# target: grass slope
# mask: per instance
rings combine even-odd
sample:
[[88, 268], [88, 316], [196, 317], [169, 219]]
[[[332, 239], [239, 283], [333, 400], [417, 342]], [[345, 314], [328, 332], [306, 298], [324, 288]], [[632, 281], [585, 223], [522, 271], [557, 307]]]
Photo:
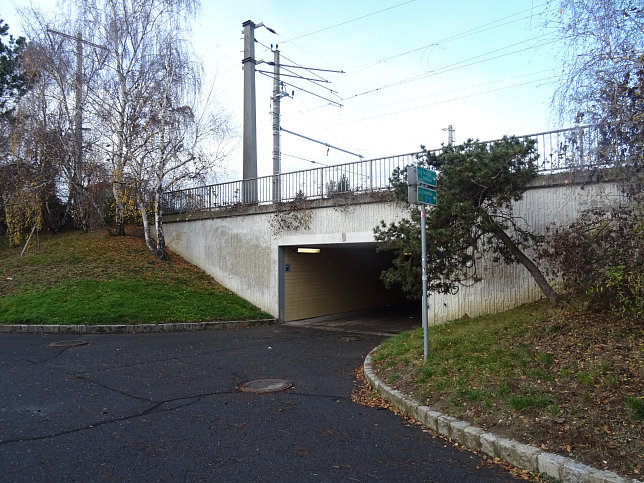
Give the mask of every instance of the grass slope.
[[644, 466], [644, 327], [641, 320], [622, 320], [569, 307], [556, 309], [544, 301], [520, 307], [501, 314], [457, 321], [429, 329], [430, 348], [427, 363], [423, 362], [423, 329], [401, 334], [385, 341], [373, 356], [374, 367], [384, 381], [428, 406], [496, 433], [566, 456], [571, 456], [596, 468], [609, 469], [625, 476], [641, 478]]
[[270, 316], [224, 288], [202, 271], [172, 253], [169, 261], [159, 261], [148, 252], [141, 238], [133, 236], [111, 237], [102, 231], [88, 233], [72, 232], [50, 236], [41, 236], [38, 244], [33, 242], [24, 256], [20, 257], [21, 247], [9, 248], [5, 240], [0, 241], [0, 324], [113, 324], [187, 322], [270, 318]]

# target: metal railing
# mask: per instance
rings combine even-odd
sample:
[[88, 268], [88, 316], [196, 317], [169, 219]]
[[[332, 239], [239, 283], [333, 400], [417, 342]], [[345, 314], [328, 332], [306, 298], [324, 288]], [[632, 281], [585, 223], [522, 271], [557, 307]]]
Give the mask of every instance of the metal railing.
[[[162, 201], [163, 214], [172, 214], [214, 210], [244, 205], [258, 205], [292, 201], [298, 198], [315, 199], [327, 198], [342, 193], [360, 193], [387, 190], [391, 189], [391, 175], [396, 168], [401, 169], [416, 162], [421, 152], [417, 152], [336, 165], [261, 177], [165, 192]], [[551, 131], [517, 137], [521, 139], [537, 139], [538, 169], [540, 173], [551, 173], [607, 166], [611, 163], [602, 154], [603, 136], [595, 124]], [[499, 140], [485, 141], [491, 143]]]

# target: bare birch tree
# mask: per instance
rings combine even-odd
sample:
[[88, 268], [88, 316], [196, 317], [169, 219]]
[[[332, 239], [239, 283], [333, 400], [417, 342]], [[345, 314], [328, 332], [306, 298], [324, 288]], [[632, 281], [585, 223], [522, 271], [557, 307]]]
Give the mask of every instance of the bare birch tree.
[[[191, 0], [82, 0], [80, 4], [85, 15], [100, 30], [101, 44], [107, 46], [110, 52], [100, 87], [92, 92], [96, 114], [104, 123], [105, 145], [109, 146], [113, 175], [113, 189], [118, 213], [117, 230], [122, 233], [124, 184], [133, 188], [136, 195], [136, 204], [142, 218], [146, 242], [149, 250], [162, 259], [166, 256], [165, 241], [163, 233], [161, 195], [165, 190], [190, 180], [199, 180], [221, 162], [227, 153], [225, 147], [229, 137], [228, 116], [213, 108], [214, 102], [202, 96], [202, 68], [194, 57], [187, 41], [189, 20], [198, 8], [198, 1]], [[156, 243], [152, 240], [149, 212], [153, 212]]]
[[[154, 90], [156, 102], [152, 105], [147, 124], [151, 134], [146, 138], [151, 140], [144, 154], [132, 163], [136, 167], [137, 199], [143, 221], [145, 235], [149, 248], [162, 258], [166, 257], [165, 242], [162, 220], [162, 195], [165, 190], [178, 187], [187, 182], [203, 182], [205, 175], [213, 171], [228, 155], [227, 147], [230, 136], [229, 118], [221, 111], [212, 111], [209, 99], [201, 97], [201, 78], [199, 66], [186, 56], [187, 49], [183, 49], [179, 38], [172, 31], [160, 44], [160, 54], [157, 60], [157, 84]], [[157, 246], [151, 246], [147, 207], [152, 208]]]

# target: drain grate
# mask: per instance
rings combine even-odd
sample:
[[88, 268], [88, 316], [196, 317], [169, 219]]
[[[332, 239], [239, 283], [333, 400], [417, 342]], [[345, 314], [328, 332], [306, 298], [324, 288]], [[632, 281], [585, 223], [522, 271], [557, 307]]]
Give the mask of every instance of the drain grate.
[[65, 341], [57, 341], [49, 343], [46, 347], [55, 348], [72, 348], [87, 345], [88, 343], [87, 341], [79, 340], [69, 340]]
[[260, 379], [241, 384], [237, 387], [243, 392], [248, 392], [260, 394], [265, 393], [284, 391], [292, 387], [292, 382], [284, 379]]

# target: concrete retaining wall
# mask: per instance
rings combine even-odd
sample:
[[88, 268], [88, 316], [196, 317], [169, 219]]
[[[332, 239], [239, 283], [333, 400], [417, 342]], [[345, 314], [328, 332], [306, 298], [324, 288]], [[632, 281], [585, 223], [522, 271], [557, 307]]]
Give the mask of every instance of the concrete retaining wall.
[[[456, 295], [437, 295], [429, 297], [429, 323], [439, 324], [465, 316], [475, 316], [503, 311], [524, 303], [537, 300], [543, 296], [541, 292], [527, 270], [520, 264], [507, 265], [494, 263], [489, 256], [481, 264], [482, 269], [479, 274], [484, 280], [470, 287], [461, 287]], [[576, 181], [568, 174], [541, 178], [531, 189], [527, 190], [522, 200], [514, 204], [513, 211], [516, 216], [522, 217], [525, 221], [524, 225], [539, 234], [546, 234], [546, 229], [570, 224], [584, 209], [603, 204], [615, 202], [621, 195], [618, 187], [615, 183], [585, 184]]]
[[346, 200], [323, 200], [306, 203], [304, 208], [299, 211], [303, 222], [296, 228], [284, 228], [284, 223], [280, 223], [281, 214], [271, 206], [247, 207], [210, 213], [201, 213], [186, 220], [176, 217], [165, 219], [166, 243], [170, 249], [204, 270], [225, 286], [270, 314], [279, 317], [279, 247], [317, 244], [342, 245], [373, 242], [373, 229], [382, 219], [395, 221], [408, 215], [402, 204], [360, 196], [362, 204], [348, 204]]
[[[333, 244], [334, 245], [373, 243], [373, 228], [383, 220], [389, 224], [408, 216], [408, 210], [403, 204], [365, 195], [348, 198], [312, 201], [299, 206], [299, 221], [280, 222], [282, 216], [272, 205], [244, 207], [216, 212], [169, 217], [165, 219], [166, 239], [169, 248], [204, 270], [225, 286], [275, 317], [279, 316], [279, 290], [281, 273], [280, 247]], [[480, 273], [485, 280], [471, 287], [462, 287], [457, 294], [447, 296], [439, 295], [430, 297], [429, 322], [436, 324], [466, 315], [473, 316], [505, 310], [520, 304], [540, 298], [540, 292], [524, 266], [496, 264], [486, 260]], [[619, 197], [619, 191], [615, 183], [584, 184], [572, 174], [540, 177], [532, 188], [527, 191], [523, 199], [515, 204], [515, 214], [522, 217], [527, 225], [538, 233], [544, 233], [548, 226], [568, 224], [584, 209], [594, 205], [611, 202]]]

